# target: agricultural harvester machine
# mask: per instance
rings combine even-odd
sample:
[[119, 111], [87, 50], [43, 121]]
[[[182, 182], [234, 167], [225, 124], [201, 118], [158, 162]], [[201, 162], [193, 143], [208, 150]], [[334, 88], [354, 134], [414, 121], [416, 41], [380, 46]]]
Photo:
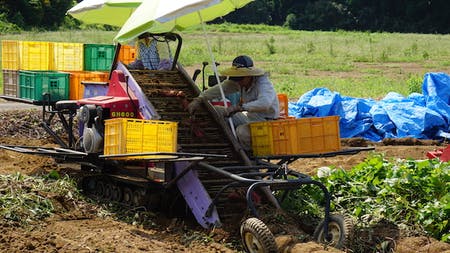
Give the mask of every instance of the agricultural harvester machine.
[[[309, 176], [289, 169], [289, 164], [301, 158], [321, 157], [350, 154], [364, 150], [364, 148], [356, 148], [327, 153], [266, 156], [259, 157], [247, 154], [241, 147], [223, 116], [218, 114], [211, 103], [205, 101], [194, 117], [186, 111], [187, 104], [200, 93], [200, 89], [177, 61], [182, 42], [179, 34], [158, 34], [177, 44], [171, 70], [128, 70], [125, 65], [117, 60], [118, 45], [106, 93], [99, 96], [88, 97], [75, 101], [71, 100], [52, 103], [43, 103], [43, 118], [42, 125], [61, 147], [56, 148], [1, 145], [2, 148], [19, 152], [53, 157], [59, 162], [79, 164], [80, 184], [84, 192], [102, 197], [107, 200], [123, 202], [131, 206], [144, 206], [170, 216], [193, 217], [203, 228], [212, 229], [232, 222], [240, 231], [244, 249], [250, 252], [277, 252], [277, 247], [274, 236], [260, 215], [259, 209], [269, 207], [278, 210], [289, 192], [307, 185], [315, 185], [323, 194], [323, 219], [314, 231], [315, 240], [342, 248], [351, 231], [350, 222], [339, 215], [330, 214], [331, 197], [326, 187]], [[65, 130], [65, 134], [59, 135], [53, 130], [53, 119], [59, 119]], [[165, 145], [169, 145], [169, 149], [158, 149]], [[137, 130], [137, 135], [129, 134]]]

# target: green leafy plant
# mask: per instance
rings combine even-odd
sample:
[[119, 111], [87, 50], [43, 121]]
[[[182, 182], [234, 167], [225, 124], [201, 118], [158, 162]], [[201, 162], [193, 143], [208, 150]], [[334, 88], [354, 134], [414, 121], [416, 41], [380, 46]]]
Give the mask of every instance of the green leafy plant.
[[[450, 183], [450, 163], [443, 163], [436, 160], [425, 160], [421, 161], [411, 160], [386, 160], [382, 154], [372, 154], [365, 161], [349, 171], [336, 168], [331, 170], [329, 174], [324, 177], [313, 177], [326, 185], [333, 197], [333, 210], [341, 213], [350, 214], [356, 219], [367, 225], [371, 222], [387, 221], [402, 227], [413, 229], [418, 233], [424, 233], [442, 241], [450, 242]], [[317, 194], [317, 189], [304, 187], [301, 193], [295, 192], [287, 207], [300, 213], [305, 212], [312, 214], [320, 214], [320, 200], [322, 196]]]
[[54, 213], [56, 208], [54, 200], [79, 200], [82, 198], [78, 191], [74, 182], [67, 177], [57, 180], [50, 179], [56, 174], [40, 177], [32, 177], [17, 173], [16, 174], [0, 175], [0, 207], [0, 222], [23, 225], [48, 217]]
[[309, 54], [311, 54], [315, 52], [316, 48], [316, 47], [313, 42], [309, 41], [306, 45], [306, 52]]
[[270, 55], [272, 55], [276, 53], [275, 42], [275, 41], [274, 37], [270, 37], [270, 39], [268, 40], [266, 40], [266, 46]]
[[418, 93], [422, 93], [422, 89], [423, 77], [416, 75], [412, 75], [412, 73], [406, 81], [407, 85], [408, 85], [408, 89], [411, 93], [415, 92]]

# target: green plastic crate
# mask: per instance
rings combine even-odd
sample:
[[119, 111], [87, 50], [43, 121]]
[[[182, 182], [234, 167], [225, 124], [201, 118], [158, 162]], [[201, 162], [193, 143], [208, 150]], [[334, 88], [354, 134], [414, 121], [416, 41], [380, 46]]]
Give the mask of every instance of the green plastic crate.
[[20, 98], [38, 102], [48, 101], [48, 97], [42, 95], [46, 94], [50, 94], [50, 102], [55, 102], [61, 100], [67, 100], [69, 97], [69, 73], [52, 71], [29, 71], [19, 70], [19, 78]]
[[84, 70], [91, 71], [109, 71], [111, 67], [115, 52], [115, 45], [97, 44], [84, 44]]

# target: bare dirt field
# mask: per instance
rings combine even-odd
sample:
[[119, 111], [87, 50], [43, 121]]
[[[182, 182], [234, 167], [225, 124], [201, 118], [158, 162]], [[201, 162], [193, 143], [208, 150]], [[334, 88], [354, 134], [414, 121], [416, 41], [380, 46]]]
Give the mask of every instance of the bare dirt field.
[[[12, 226], [6, 223], [0, 223], [0, 252], [180, 252], [239, 252], [239, 247], [231, 246], [238, 244], [238, 238], [227, 231], [219, 229], [212, 231], [205, 231], [197, 225], [178, 220], [170, 220], [156, 217], [152, 226], [135, 225], [109, 215], [99, 215], [98, 208], [93, 203], [63, 202], [59, 201], [60, 206], [55, 214], [45, 220], [35, 221], [27, 227], [20, 227]], [[52, 145], [48, 137], [34, 130], [36, 122], [33, 118], [36, 113], [22, 114], [20, 118], [12, 119], [16, 112], [0, 113], [0, 144], [39, 146]], [[10, 174], [18, 172], [29, 175], [36, 175], [53, 170], [64, 171], [65, 167], [60, 166], [51, 158], [21, 154], [0, 149], [0, 174]], [[403, 140], [394, 143], [387, 141], [383, 143], [366, 143], [362, 140], [352, 139], [342, 141], [343, 146], [373, 145], [376, 149], [370, 152], [384, 153], [386, 157], [394, 159], [401, 158], [426, 159], [426, 152], [442, 147], [437, 143], [431, 141]], [[318, 168], [324, 166], [335, 166], [348, 169], [364, 160], [367, 156], [368, 152], [361, 152], [357, 154], [325, 158], [301, 159], [290, 165], [291, 169], [308, 174], [314, 174]], [[401, 238], [395, 242], [395, 252], [405, 253], [414, 252], [450, 252], [450, 244], [443, 243], [423, 236]], [[309, 241], [297, 244], [285, 252], [342, 252]], [[277, 242], [281, 244], [284, 238], [277, 238]], [[156, 214], [157, 217], [164, 217], [164, 214]]]

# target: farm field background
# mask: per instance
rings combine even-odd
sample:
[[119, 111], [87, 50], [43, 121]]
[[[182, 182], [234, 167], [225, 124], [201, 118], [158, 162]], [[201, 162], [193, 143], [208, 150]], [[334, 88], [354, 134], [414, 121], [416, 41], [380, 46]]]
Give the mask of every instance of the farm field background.
[[[207, 36], [212, 48], [215, 60], [221, 64], [219, 68], [229, 65], [233, 58], [240, 54], [250, 55], [259, 67], [268, 71], [275, 86], [279, 93], [287, 93], [291, 100], [295, 100], [304, 93], [314, 88], [325, 87], [344, 96], [381, 99], [389, 92], [396, 92], [406, 96], [413, 92], [421, 92], [421, 86], [424, 74], [428, 72], [441, 72], [450, 73], [450, 35], [353, 32], [340, 31], [330, 32], [315, 31], [313, 32], [288, 30], [284, 28], [261, 25], [244, 25], [220, 24], [222, 25], [207, 25]], [[25, 32], [18, 34], [1, 34], [0, 40], [20, 40], [111, 44], [117, 31], [82, 30], [73, 31], [43, 32]], [[201, 69], [203, 61], [211, 62], [203, 32], [197, 27], [180, 33], [183, 39], [183, 45], [179, 60], [190, 74], [196, 69]], [[212, 74], [210, 63], [206, 69], [206, 74]], [[196, 82], [201, 85], [201, 75]]]

